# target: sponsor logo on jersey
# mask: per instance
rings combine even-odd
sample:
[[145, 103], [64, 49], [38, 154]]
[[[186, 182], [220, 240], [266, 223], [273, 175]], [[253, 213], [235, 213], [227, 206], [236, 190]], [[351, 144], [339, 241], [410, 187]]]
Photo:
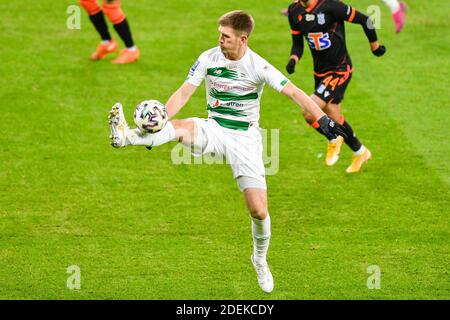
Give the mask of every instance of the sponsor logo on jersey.
[[315, 19], [315, 15], [311, 14], [306, 14], [305, 16], [305, 20], [308, 22], [316, 20]]
[[324, 25], [325, 23], [325, 15], [323, 13], [319, 13], [318, 15], [317, 13], [317, 20], [319, 25]]
[[234, 102], [228, 102], [224, 105], [227, 106], [232, 106], [240, 108], [244, 107], [244, 104], [236, 102], [232, 101]]
[[331, 46], [331, 42], [329, 38], [329, 34], [327, 33], [318, 32], [316, 33], [308, 33], [308, 35], [306, 39], [308, 43], [312, 50], [313, 49], [319, 51], [327, 49]]
[[240, 92], [246, 92], [253, 91], [257, 88], [250, 86], [236, 85], [232, 85], [224, 83], [222, 83], [218, 81], [209, 80], [209, 85], [213, 88], [219, 89], [225, 91], [229, 91], [236, 90]]

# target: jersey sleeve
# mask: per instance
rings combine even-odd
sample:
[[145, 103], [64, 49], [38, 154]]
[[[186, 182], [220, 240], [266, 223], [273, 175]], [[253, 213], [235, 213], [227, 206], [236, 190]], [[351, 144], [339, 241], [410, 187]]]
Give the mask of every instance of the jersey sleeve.
[[369, 17], [356, 10], [356, 9], [338, 0], [334, 0], [329, 2], [329, 6], [333, 15], [336, 19], [343, 20], [347, 21], [351, 23], [360, 24], [364, 30], [364, 31], [370, 43], [371, 42], [377, 41], [377, 35], [375, 29], [372, 24], [372, 22]]
[[261, 77], [263, 82], [268, 84], [273, 88], [279, 92], [281, 92], [284, 87], [289, 81], [280, 71], [271, 65], [271, 64], [264, 60], [262, 60], [261, 71]]
[[356, 10], [349, 5], [346, 4], [338, 0], [332, 0], [334, 1], [330, 1], [328, 5], [331, 10], [331, 12], [336, 19], [352, 22], [353, 19], [356, 12]]
[[289, 10], [288, 17], [292, 39], [291, 55], [295, 55], [300, 59], [301, 59], [303, 54], [304, 48], [303, 37], [300, 30], [296, 24], [295, 21], [294, 13], [292, 7], [290, 5]]
[[195, 86], [200, 86], [202, 82], [205, 78], [207, 74], [207, 67], [208, 57], [206, 52], [205, 52], [200, 55], [200, 56], [195, 63], [194, 63], [189, 71], [186, 81], [187, 82]]
[[301, 32], [297, 25], [295, 21], [296, 19], [296, 17], [294, 17], [295, 12], [294, 11], [292, 5], [288, 8], [288, 19], [291, 31], [291, 34], [296, 35], [301, 35]]

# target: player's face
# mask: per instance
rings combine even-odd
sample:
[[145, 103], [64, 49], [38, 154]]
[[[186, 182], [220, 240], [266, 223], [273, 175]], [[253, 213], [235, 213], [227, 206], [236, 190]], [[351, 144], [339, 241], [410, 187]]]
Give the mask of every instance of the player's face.
[[233, 28], [225, 26], [219, 26], [219, 32], [220, 34], [219, 39], [219, 43], [222, 53], [227, 57], [231, 55], [235, 55], [239, 51], [241, 47], [244, 43], [245, 36], [239, 36]]

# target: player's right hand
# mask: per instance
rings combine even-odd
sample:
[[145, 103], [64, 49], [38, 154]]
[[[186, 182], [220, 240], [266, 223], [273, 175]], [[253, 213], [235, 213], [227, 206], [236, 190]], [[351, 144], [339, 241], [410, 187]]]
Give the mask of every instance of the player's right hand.
[[338, 123], [329, 118], [326, 114], [319, 119], [317, 121], [320, 127], [325, 134], [328, 138], [336, 138], [337, 136], [341, 136], [345, 139], [347, 138], [347, 134], [345, 132], [343, 127]]
[[289, 74], [293, 74], [295, 71], [295, 67], [296, 63], [295, 59], [291, 58], [286, 66], [286, 69]]
[[380, 57], [384, 55], [386, 51], [386, 47], [383, 45], [379, 45], [377, 49], [373, 50], [372, 52], [375, 56]]

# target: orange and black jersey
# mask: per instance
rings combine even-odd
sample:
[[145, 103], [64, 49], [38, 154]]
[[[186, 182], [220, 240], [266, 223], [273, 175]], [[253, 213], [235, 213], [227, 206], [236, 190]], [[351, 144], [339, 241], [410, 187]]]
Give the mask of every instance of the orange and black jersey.
[[314, 63], [314, 71], [317, 73], [322, 73], [334, 70], [347, 69], [347, 65], [351, 67], [351, 60], [346, 47], [344, 21], [361, 24], [370, 43], [378, 40], [370, 19], [350, 6], [338, 0], [311, 0], [311, 4], [308, 8], [304, 8], [297, 0], [289, 6], [288, 15], [291, 31], [293, 44], [292, 46], [291, 55], [295, 55], [301, 58], [303, 53], [304, 47], [303, 36], [311, 50]]

